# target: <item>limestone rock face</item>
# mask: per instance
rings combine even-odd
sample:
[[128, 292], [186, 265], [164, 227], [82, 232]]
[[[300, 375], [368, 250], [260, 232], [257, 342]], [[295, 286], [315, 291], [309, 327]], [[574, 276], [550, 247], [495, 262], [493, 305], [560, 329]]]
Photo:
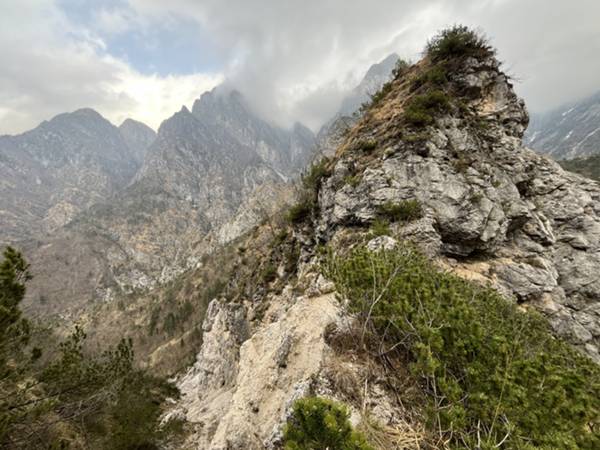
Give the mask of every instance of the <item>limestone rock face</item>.
[[315, 297], [295, 296], [288, 290], [268, 300], [271, 305], [263, 322], [249, 334], [245, 307], [214, 300], [211, 304], [204, 323], [204, 341], [195, 365], [178, 381], [183, 397], [178, 410], [171, 413], [182, 415], [196, 427], [189, 444], [195, 448], [210, 450], [256, 450], [275, 447], [281, 438], [281, 431], [289, 413], [293, 401], [309, 393], [310, 386], [314, 385], [330, 351], [325, 341], [325, 333], [327, 326], [340, 320], [342, 309], [332, 293]]
[[[257, 279], [258, 292], [212, 301], [204, 323], [205, 336], [194, 366], [177, 380], [184, 396], [169, 414], [186, 418], [194, 427], [186, 445], [191, 448], [221, 450], [281, 449], [282, 431], [294, 399], [315, 394], [348, 403], [354, 426], [372, 421], [393, 434], [408, 436], [406, 447], [418, 449], [424, 425], [410, 418], [382, 372], [350, 342], [359, 342], [364, 332], [328, 279], [319, 271], [319, 245], [326, 244], [336, 250], [364, 242], [370, 250], [393, 249], [402, 240], [412, 241], [445, 269], [476, 282], [491, 284], [507, 297], [545, 314], [554, 330], [600, 364], [600, 185], [564, 171], [555, 163], [523, 146], [522, 138], [529, 119], [524, 106], [495, 59], [464, 59], [450, 78], [448, 92], [462, 92], [461, 103], [436, 114], [429, 125], [416, 127], [406, 121], [402, 114], [415, 93], [413, 80], [427, 69], [428, 60], [413, 66], [405, 77], [394, 80], [386, 96], [339, 136], [336, 152], [320, 167], [325, 174], [316, 182], [317, 204], [303, 223], [293, 226], [293, 240], [299, 248], [293, 278], [287, 278], [282, 264], [276, 268], [278, 288]], [[389, 217], [390, 206], [417, 202], [422, 212], [413, 220]], [[394, 236], [375, 236], [368, 230], [374, 220], [387, 218]], [[394, 371], [408, 370], [405, 363], [390, 364]], [[250, 239], [243, 251], [253, 248]]]
[[[514, 93], [508, 80], [493, 60], [480, 62], [468, 60], [455, 82], [475, 94], [468, 105], [471, 115], [449, 115], [438, 118], [435, 124], [427, 129], [427, 136], [417, 143], [387, 137], [386, 133], [394, 126], [394, 110], [380, 109], [377, 124], [359, 124], [358, 129], [338, 151], [332, 176], [325, 182], [319, 196], [320, 214], [318, 228], [325, 239], [347, 224], [368, 224], [376, 217], [381, 205], [417, 199], [423, 207], [423, 218], [400, 229], [402, 235], [420, 244], [432, 255], [448, 261], [454, 268], [470, 268], [520, 302], [538, 308], [547, 314], [555, 330], [599, 362], [600, 324], [600, 186], [595, 182], [564, 171], [556, 163], [524, 147], [521, 139], [529, 120], [523, 103]], [[359, 151], [351, 149], [356, 143], [368, 139], [377, 140], [384, 150], [365, 164]], [[361, 181], [353, 184], [344, 182], [350, 174]]]

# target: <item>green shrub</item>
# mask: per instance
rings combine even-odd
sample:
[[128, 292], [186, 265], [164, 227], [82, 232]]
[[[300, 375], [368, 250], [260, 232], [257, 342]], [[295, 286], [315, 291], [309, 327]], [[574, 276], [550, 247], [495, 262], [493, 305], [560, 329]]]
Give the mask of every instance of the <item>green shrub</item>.
[[438, 65], [433, 67], [414, 79], [411, 86], [413, 90], [415, 90], [427, 84], [438, 86], [443, 86], [448, 80], [446, 70], [444, 67]]
[[312, 165], [302, 177], [302, 188], [303, 190], [297, 203], [290, 208], [286, 214], [286, 219], [292, 223], [300, 223], [308, 219], [317, 205], [317, 197], [322, 179], [330, 175], [329, 162], [329, 158], [323, 158], [322, 160]]
[[344, 184], [349, 185], [354, 188], [358, 186], [360, 183], [361, 179], [361, 175], [357, 174], [358, 175], [349, 175], [345, 177], [344, 178]]
[[463, 25], [455, 25], [455, 26], [442, 30], [427, 43], [425, 51], [430, 58], [435, 61], [446, 59], [462, 57], [468, 57], [483, 58], [495, 55], [494, 49], [490, 46], [485, 37]]
[[411, 65], [408, 61], [407, 61], [400, 58], [396, 61], [396, 63], [393, 70], [392, 71], [392, 77], [393, 79], [397, 79], [404, 75], [407, 72]]
[[297, 400], [293, 407], [293, 414], [284, 430], [285, 450], [372, 450], [372, 447], [367, 444], [362, 434], [354, 431], [348, 420], [349, 414], [345, 407], [327, 399], [315, 397]]
[[268, 283], [276, 279], [277, 277], [277, 269], [274, 264], [270, 263], [266, 264], [262, 270], [262, 278], [264, 282]]
[[370, 230], [370, 234], [374, 237], [382, 236], [386, 235], [386, 236], [391, 234], [389, 226], [389, 221], [380, 218], [376, 218], [371, 225]]
[[309, 218], [316, 204], [314, 200], [308, 196], [304, 196], [299, 202], [294, 205], [287, 211], [286, 215], [286, 219], [291, 223], [300, 223], [304, 221]]
[[443, 91], [437, 90], [433, 90], [424, 94], [415, 96], [408, 103], [405, 108], [404, 116], [406, 121], [410, 124], [416, 126], [423, 126], [432, 124], [436, 114], [448, 111], [450, 107], [450, 101], [448, 97]]
[[378, 207], [379, 216], [387, 218], [393, 221], [402, 221], [407, 222], [416, 220], [422, 217], [422, 207], [420, 202], [417, 199], [407, 200], [396, 203], [389, 201]]
[[350, 308], [358, 313], [368, 329], [377, 336], [384, 338], [389, 348], [395, 347], [408, 361], [412, 373], [421, 384], [430, 401], [427, 410], [431, 431], [444, 430], [443, 434], [455, 448], [574, 449], [600, 449], [600, 368], [565, 343], [553, 337], [544, 319], [536, 313], [522, 311], [491, 289], [479, 286], [437, 269], [430, 261], [413, 249], [404, 246], [392, 251], [370, 252], [362, 246], [339, 257], [330, 254], [324, 273], [335, 282], [339, 293], [350, 300]]
[[371, 152], [377, 148], [377, 141], [372, 139], [368, 140], [359, 141], [357, 145], [357, 149], [366, 153]]
[[322, 179], [329, 175], [330, 171], [328, 167], [329, 162], [329, 158], [323, 158], [322, 160], [312, 165], [302, 177], [302, 184], [305, 189], [314, 192], [318, 191]]

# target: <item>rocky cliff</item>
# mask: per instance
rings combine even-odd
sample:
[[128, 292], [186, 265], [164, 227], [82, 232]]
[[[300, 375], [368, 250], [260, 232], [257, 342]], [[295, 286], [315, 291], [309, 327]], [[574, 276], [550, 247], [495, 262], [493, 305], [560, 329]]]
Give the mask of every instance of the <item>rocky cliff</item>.
[[209, 127], [223, 129], [238, 141], [238, 145], [242, 145], [250, 148], [255, 152], [271, 167], [287, 178], [297, 175], [307, 164], [312, 153], [314, 145], [314, 136], [312, 132], [297, 122], [290, 131], [270, 124], [255, 114], [238, 91], [228, 89], [224, 86], [220, 86], [209, 92], [204, 93], [193, 105], [192, 114]]
[[364, 242], [369, 249], [393, 248], [406, 241], [420, 248], [439, 267], [478, 284], [490, 285], [523, 309], [540, 310], [555, 332], [593, 360], [600, 363], [600, 185], [562, 170], [559, 165], [523, 146], [522, 138], [529, 119], [523, 101], [518, 98], [493, 55], [486, 53], [447, 61], [443, 72], [428, 58], [398, 75], [388, 90], [344, 136], [332, 159], [318, 166], [314, 202], [289, 217], [295, 225], [280, 224], [273, 242], [264, 228], [243, 245], [243, 256], [256, 255], [254, 289], [232, 288], [211, 303], [203, 323], [204, 338], [195, 365], [178, 379], [184, 397], [169, 415], [184, 418], [194, 426], [188, 446], [206, 449], [245, 449], [280, 448], [283, 430], [295, 399], [309, 395], [323, 395], [344, 401], [351, 409], [351, 423], [370, 429], [380, 448], [423, 448], [426, 424], [405, 402], [416, 386], [391, 384], [389, 371], [398, 384], [406, 367], [388, 357], [383, 366], [353, 348], [360, 336], [350, 332], [355, 317], [347, 307], [347, 301], [322, 274], [323, 245], [339, 252]]

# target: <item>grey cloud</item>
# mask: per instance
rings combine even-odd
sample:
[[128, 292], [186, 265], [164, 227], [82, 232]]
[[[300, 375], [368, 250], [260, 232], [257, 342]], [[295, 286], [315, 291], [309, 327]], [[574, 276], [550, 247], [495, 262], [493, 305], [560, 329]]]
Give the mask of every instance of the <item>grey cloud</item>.
[[[133, 107], [132, 100], [124, 93], [116, 93], [110, 89], [121, 69], [120, 64], [108, 57], [102, 58], [98, 56], [98, 44], [84, 35], [86, 30], [79, 30], [65, 20], [50, 3], [39, 0], [22, 0], [18, 2], [3, 2], [0, 6], [0, 52], [2, 59], [0, 70], [0, 110], [1, 120], [0, 133], [23, 131], [56, 114], [92, 105], [100, 109], [110, 109], [117, 102], [122, 108]], [[75, 41], [64, 37], [69, 33], [80, 37]]]
[[497, 47], [506, 67], [518, 80], [516, 88], [526, 99], [531, 110], [543, 110], [600, 89], [600, 3], [596, 0], [580, 0], [569, 2], [561, 0], [489, 0], [361, 1], [335, 0], [284, 2], [276, 0], [246, 1], [242, 0], [214, 1], [172, 0], [168, 3], [157, 0], [131, 0], [133, 7], [145, 14], [164, 14], [168, 12], [194, 18], [212, 33], [222, 52], [235, 62], [229, 69], [229, 77], [265, 115], [285, 121], [300, 119], [309, 123], [318, 123], [330, 114], [333, 107], [322, 99], [338, 100], [349, 86], [346, 77], [351, 72], [355, 78], [371, 63], [394, 51], [405, 57], [416, 59], [426, 40], [442, 27], [456, 23], [463, 23], [483, 29]]
[[[600, 2], [596, 0], [422, 0], [319, 0], [294, 1], [268, 0], [129, 0], [129, 8], [114, 12], [98, 25], [117, 33], [143, 24], [145, 33], [151, 33], [153, 23], [176, 22], [178, 17], [197, 22], [211, 39], [206, 45], [213, 46], [228, 64], [224, 69], [230, 83], [237, 87], [264, 116], [288, 125], [297, 119], [315, 128], [332, 114], [342, 98], [371, 64], [394, 52], [405, 58], [416, 60], [427, 39], [444, 26], [460, 22], [483, 29], [498, 49], [506, 68], [518, 81], [516, 87], [532, 110], [544, 110], [600, 89]], [[130, 68], [124, 62], [102, 55], [101, 43], [94, 41], [94, 30], [86, 30], [62, 17], [52, 1], [38, 0], [0, 3], [0, 53], [4, 59], [0, 71], [0, 133], [21, 130], [57, 113], [89, 105], [122, 118], [139, 104], [127, 88], [114, 90], [115, 80]], [[201, 59], [202, 55], [189, 54], [189, 58]], [[173, 95], [167, 88], [160, 95]]]

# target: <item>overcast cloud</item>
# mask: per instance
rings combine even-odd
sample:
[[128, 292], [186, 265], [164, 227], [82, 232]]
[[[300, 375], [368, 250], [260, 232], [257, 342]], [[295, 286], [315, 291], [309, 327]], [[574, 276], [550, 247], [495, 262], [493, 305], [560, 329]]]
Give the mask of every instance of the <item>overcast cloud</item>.
[[[498, 49], [506, 70], [518, 80], [516, 89], [526, 100], [531, 110], [542, 111], [600, 90], [600, 0], [438, 0], [402, 1], [314, 0], [296, 1], [264, 0], [112, 0], [98, 10], [94, 22], [83, 24], [66, 17], [64, 4], [38, 0], [0, 0], [0, 51], [3, 63], [0, 67], [0, 133], [22, 131], [57, 113], [87, 106], [93, 107], [116, 123], [129, 116], [145, 121], [154, 127], [184, 104], [189, 106], [200, 93], [224, 79], [242, 91], [260, 113], [285, 125], [299, 119], [314, 129], [335, 111], [343, 95], [357, 82], [368, 66], [393, 52], [411, 60], [416, 60], [427, 39], [444, 26], [460, 22], [484, 30]], [[184, 22], [196, 24], [203, 51], [191, 45], [188, 54], [182, 55], [202, 67], [208, 53], [218, 55], [219, 67], [184, 74], [175, 65], [170, 75], [143, 72], [133, 64], [135, 55], [114, 55], [106, 45], [107, 39], [142, 30], [151, 41], [153, 30], [168, 21], [175, 29]], [[153, 45], [161, 45], [160, 39], [155, 39]], [[95, 7], [105, 2], [94, 1]]]

